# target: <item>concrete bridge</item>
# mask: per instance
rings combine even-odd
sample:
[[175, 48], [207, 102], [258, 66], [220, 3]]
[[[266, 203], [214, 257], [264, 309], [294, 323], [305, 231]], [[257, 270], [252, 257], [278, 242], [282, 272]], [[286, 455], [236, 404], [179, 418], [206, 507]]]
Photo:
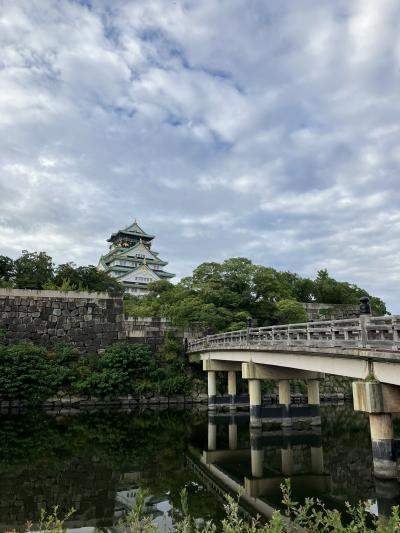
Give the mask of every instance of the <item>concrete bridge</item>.
[[[283, 426], [290, 426], [297, 413], [300, 419], [306, 418], [314, 425], [320, 424], [319, 403], [319, 381], [324, 378], [325, 373], [353, 378], [353, 400], [355, 410], [369, 413], [375, 476], [392, 479], [398, 477], [396, 451], [391, 414], [400, 412], [400, 316], [372, 317], [367, 299], [363, 298], [360, 307], [360, 318], [252, 328], [209, 336], [188, 342], [187, 349], [192, 359], [200, 358], [208, 375], [209, 410], [214, 412], [220, 404], [228, 404], [231, 411], [237, 410], [236, 375], [238, 371], [248, 382], [251, 427], [261, 427], [263, 423], [272, 419], [279, 420]], [[295, 405], [291, 407], [290, 380], [306, 380], [308, 389], [308, 405], [296, 413]], [[262, 382], [266, 379], [279, 382], [279, 404], [274, 412], [262, 405]], [[216, 372], [228, 372], [228, 400], [221, 401], [217, 394]]]

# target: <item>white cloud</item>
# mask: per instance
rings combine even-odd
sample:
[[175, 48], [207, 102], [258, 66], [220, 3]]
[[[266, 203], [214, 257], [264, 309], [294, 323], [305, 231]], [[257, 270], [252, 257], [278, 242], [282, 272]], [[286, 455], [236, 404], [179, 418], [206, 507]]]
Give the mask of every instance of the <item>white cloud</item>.
[[95, 263], [105, 248], [107, 235], [136, 216], [145, 228], [158, 236], [155, 246], [170, 262], [169, 269], [185, 276], [198, 262], [245, 254], [258, 262], [311, 275], [327, 266], [331, 274], [359, 284], [387, 299], [398, 312], [400, 266], [399, 171], [400, 166], [398, 89], [400, 53], [400, 37], [397, 30], [400, 6], [396, 0], [339, 0], [328, 3], [306, 0], [297, 6], [288, 0], [251, 2], [244, 10], [241, 0], [206, 1], [122, 0], [92, 0], [91, 8], [76, 1], [5, 0], [0, 17], [0, 228], [2, 235], [0, 252], [16, 256], [22, 248], [45, 249], [57, 260]]

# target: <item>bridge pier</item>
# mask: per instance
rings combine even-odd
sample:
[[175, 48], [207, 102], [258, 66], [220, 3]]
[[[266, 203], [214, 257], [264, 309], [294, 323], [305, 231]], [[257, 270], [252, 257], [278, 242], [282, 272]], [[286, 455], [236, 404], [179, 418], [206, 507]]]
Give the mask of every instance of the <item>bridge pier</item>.
[[250, 427], [262, 427], [261, 412], [262, 399], [261, 390], [261, 379], [249, 379], [249, 391], [250, 413]]
[[393, 431], [392, 416], [392, 412], [400, 412], [400, 387], [379, 383], [381, 382], [353, 382], [353, 401], [355, 410], [369, 413], [370, 430], [374, 469], [374, 474], [377, 478], [384, 479], [397, 479], [398, 475], [397, 462], [397, 454]]
[[308, 396], [308, 404], [318, 406], [316, 413], [318, 413], [313, 416], [311, 420], [311, 424], [316, 426], [321, 425], [320, 406], [320, 399], [319, 380], [312, 379], [307, 380]]
[[237, 424], [233, 417], [232, 418], [229, 423], [228, 430], [229, 450], [236, 450], [237, 448], [237, 436], [238, 438], [237, 431]]
[[208, 384], [208, 409], [212, 411], [216, 410], [216, 406], [215, 402], [217, 390], [216, 385], [216, 372], [211, 370], [207, 372]]
[[[232, 411], [236, 411], [236, 399], [237, 395], [236, 384], [236, 372], [241, 370], [241, 364], [232, 362], [222, 361], [217, 361], [209, 359], [203, 359], [203, 370], [207, 372], [208, 378], [208, 407], [210, 411], [216, 411], [218, 404], [222, 407], [229, 405], [229, 409]], [[217, 379], [216, 372], [227, 372], [228, 376], [228, 397], [224, 396], [224, 397], [217, 396]]]
[[236, 372], [235, 370], [231, 370], [229, 371], [228, 372], [228, 395], [230, 399], [230, 408], [229, 406], [230, 411], [236, 411], [236, 407], [235, 402], [237, 391]]
[[290, 383], [289, 379], [283, 379], [279, 381], [278, 387], [279, 393], [279, 404], [284, 405], [284, 410], [281, 424], [283, 428], [284, 427], [289, 427], [293, 424], [290, 415], [291, 393]]
[[215, 451], [217, 448], [217, 426], [215, 422], [216, 421], [209, 420], [208, 425], [208, 450], [211, 451]]
[[293, 472], [293, 450], [290, 444], [285, 448], [281, 448], [281, 470], [284, 476], [291, 476]]
[[[283, 427], [291, 427], [294, 418], [298, 420], [303, 418], [311, 421], [312, 425], [320, 425], [319, 396], [319, 384], [317, 380], [324, 376], [323, 374], [311, 371], [306, 371], [299, 369], [281, 368], [276, 366], [259, 364], [251, 362], [245, 363], [242, 363], [242, 378], [248, 380], [250, 397], [250, 425], [253, 427], [261, 427], [262, 423], [271, 421], [280, 422]], [[302, 379], [309, 380], [310, 386], [310, 397], [311, 405], [302, 407], [298, 406], [291, 406], [290, 379]], [[262, 379], [266, 379], [278, 381], [279, 387], [279, 406], [273, 407], [262, 407], [261, 384]], [[280, 407], [281, 411], [278, 421], [273, 412]], [[272, 420], [268, 419], [272, 416]]]
[[[259, 443], [257, 441], [254, 437], [254, 431], [253, 434], [253, 438], [251, 438], [251, 471], [252, 477], [257, 478], [262, 478], [264, 471], [263, 465], [264, 461], [264, 447]], [[261, 430], [260, 433], [261, 435]]]

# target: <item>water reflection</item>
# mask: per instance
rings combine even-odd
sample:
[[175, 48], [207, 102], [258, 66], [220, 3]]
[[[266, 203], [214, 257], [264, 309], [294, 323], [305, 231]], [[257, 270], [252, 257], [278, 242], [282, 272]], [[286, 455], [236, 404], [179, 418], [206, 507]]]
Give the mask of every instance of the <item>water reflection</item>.
[[196, 518], [210, 519], [214, 514], [221, 517], [221, 507], [209, 494], [197, 485], [198, 478], [185, 467], [185, 452], [188, 438], [202, 425], [204, 431], [204, 414], [179, 412], [168, 412], [156, 413], [151, 411], [142, 414], [122, 413], [113, 414], [101, 413], [87, 415], [52, 417], [37, 413], [2, 418], [0, 428], [0, 530], [22, 529], [28, 520], [38, 521], [41, 507], [49, 509], [58, 504], [62, 513], [73, 507], [77, 510], [67, 524], [70, 528], [111, 526], [118, 518], [126, 514], [134, 504], [139, 487], [147, 489], [150, 495], [146, 502], [146, 509], [157, 517], [160, 524], [164, 519], [164, 513], [171, 515], [172, 509], [180, 510], [180, 492], [184, 485], [188, 487], [190, 505]]
[[[354, 412], [350, 406], [324, 407], [322, 429], [304, 426], [299, 429], [260, 430], [248, 428], [248, 416], [241, 414], [210, 414], [208, 418], [208, 449], [197, 450], [197, 461], [202, 465], [203, 473], [225, 490], [243, 493], [242, 503], [251, 512], [270, 517], [273, 508], [280, 507], [281, 485], [289, 477], [295, 499], [301, 501], [308, 497], [318, 497], [329, 506], [345, 510], [344, 501], [355, 503], [360, 500], [370, 501], [369, 510], [383, 518], [390, 515], [392, 506], [400, 503], [399, 485], [397, 481], [381, 481], [373, 477], [371, 446], [368, 437], [368, 421], [366, 417]], [[196, 456], [196, 451], [191, 449], [192, 458]]]
[[133, 508], [139, 488], [147, 489], [146, 509], [160, 525], [170, 525], [172, 513], [180, 511], [180, 490], [186, 486], [191, 514], [199, 522], [223, 517], [223, 500], [226, 493], [236, 494], [240, 487], [244, 492], [242, 503], [245, 512], [269, 516], [281, 500], [280, 485], [287, 476], [291, 478], [294, 496], [299, 501], [308, 496], [319, 496], [329, 506], [344, 509], [344, 501], [370, 500], [370, 510], [384, 517], [390, 513], [391, 506], [400, 502], [398, 482], [376, 482], [373, 476], [371, 447], [367, 417], [349, 407], [328, 407], [322, 408], [322, 429], [306, 427], [282, 430], [273, 427], [263, 431], [249, 429], [249, 418], [247, 413], [209, 415], [198, 411], [122, 413], [96, 413], [70, 416], [48, 415], [37, 412], [14, 416], [2, 416], [0, 427], [0, 530], [22, 529], [28, 520], [37, 521], [41, 509], [59, 505], [62, 512], [73, 507], [77, 510], [68, 524], [69, 528], [110, 526]]

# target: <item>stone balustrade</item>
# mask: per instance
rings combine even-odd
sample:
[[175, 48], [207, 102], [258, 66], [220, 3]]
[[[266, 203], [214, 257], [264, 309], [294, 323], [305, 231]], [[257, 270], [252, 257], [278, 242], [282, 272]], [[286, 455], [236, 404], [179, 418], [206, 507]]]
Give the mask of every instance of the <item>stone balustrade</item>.
[[188, 352], [196, 352], [209, 349], [239, 348], [252, 346], [293, 347], [303, 346], [313, 348], [338, 347], [369, 348], [398, 351], [400, 347], [400, 316], [393, 316], [373, 317], [369, 315], [363, 315], [358, 318], [270, 326], [266, 327], [251, 328], [208, 336], [199, 339], [195, 339], [188, 342]]

